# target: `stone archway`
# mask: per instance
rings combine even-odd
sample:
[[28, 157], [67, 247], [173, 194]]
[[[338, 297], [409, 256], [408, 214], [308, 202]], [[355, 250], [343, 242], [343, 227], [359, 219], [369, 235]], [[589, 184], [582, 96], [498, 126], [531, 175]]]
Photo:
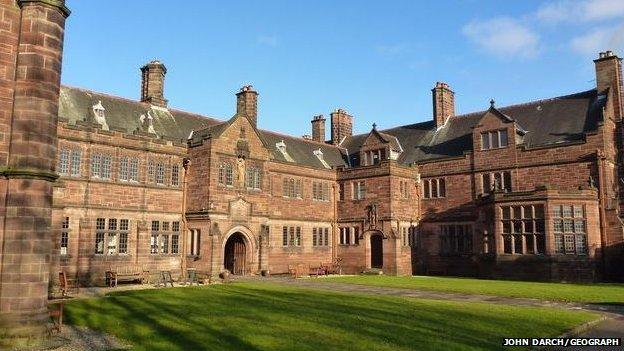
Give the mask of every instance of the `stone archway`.
[[[227, 268], [233, 274], [248, 274], [257, 272], [258, 268], [257, 266], [259, 261], [258, 244], [251, 230], [245, 226], [241, 225], [236, 225], [228, 230], [226, 234], [222, 236], [221, 240], [220, 251], [215, 252], [212, 263], [215, 271], [222, 271]], [[232, 267], [232, 258], [236, 255], [236, 267]], [[233, 272], [232, 268], [235, 268]]]
[[380, 233], [370, 234], [370, 268], [376, 268], [383, 269], [383, 235]]
[[225, 244], [223, 258], [224, 268], [235, 275], [244, 275], [247, 270], [247, 247], [244, 236], [239, 232], [233, 233], [235, 234], [230, 235]]

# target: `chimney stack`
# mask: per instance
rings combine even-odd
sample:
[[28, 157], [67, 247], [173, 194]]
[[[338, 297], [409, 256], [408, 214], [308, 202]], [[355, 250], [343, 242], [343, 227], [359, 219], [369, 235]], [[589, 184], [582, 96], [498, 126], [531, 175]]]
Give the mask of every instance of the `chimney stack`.
[[344, 138], [352, 136], [353, 117], [346, 112], [345, 110], [341, 109], [335, 109], [331, 114], [331, 141], [333, 145], [337, 145], [341, 143]]
[[450, 116], [451, 117], [455, 115], [454, 97], [454, 92], [450, 88], [449, 84], [442, 82], [437, 82], [435, 87], [432, 89], [433, 107], [433, 115], [435, 123], [438, 128], [442, 126]]
[[311, 120], [312, 128], [312, 140], [314, 140], [318, 142], [325, 142], [325, 124], [326, 120], [323, 115], [316, 115], [318, 116], [314, 116], [312, 122]]
[[142, 78], [141, 91], [141, 102], [147, 102], [154, 105], [162, 107], [167, 107], [168, 100], [164, 98], [164, 81], [167, 70], [164, 64], [156, 60], [154, 60], [141, 67]]
[[257, 128], [257, 100], [258, 94], [251, 85], [247, 85], [242, 87], [238, 93], [236, 94], [237, 98], [237, 114], [246, 115], [252, 124]]
[[612, 100], [615, 117], [619, 119], [622, 115], [622, 92], [623, 94], [622, 82], [621, 59], [611, 51], [599, 52], [599, 58], [594, 60], [596, 75], [596, 87], [598, 93], [602, 93], [609, 88], [610, 92], [610, 99]]

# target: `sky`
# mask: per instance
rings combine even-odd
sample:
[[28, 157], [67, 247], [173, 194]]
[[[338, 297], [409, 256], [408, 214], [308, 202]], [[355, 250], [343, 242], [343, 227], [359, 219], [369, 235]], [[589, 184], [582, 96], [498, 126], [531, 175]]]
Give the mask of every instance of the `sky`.
[[227, 120], [235, 114], [235, 94], [243, 85], [252, 84], [259, 93], [259, 127], [292, 135], [311, 134], [310, 121], [314, 115], [323, 114], [328, 118], [332, 109], [343, 108], [354, 116], [354, 133], [366, 133], [375, 122], [380, 129], [430, 120], [432, 115], [431, 90], [437, 81], [447, 82], [455, 92], [456, 112], [460, 114], [486, 109], [493, 97], [498, 107], [588, 90], [595, 87], [594, 60], [600, 51], [611, 50], [624, 56], [624, 0], [480, 1], [378, 1], [328, 0], [306, 1], [248, 0], [226, 1], [195, 0], [177, 1], [153, 0], [66, 0], [72, 12], [66, 24], [62, 84], [139, 100], [140, 90], [140, 66], [156, 58], [168, 67], [164, 92], [170, 107]]

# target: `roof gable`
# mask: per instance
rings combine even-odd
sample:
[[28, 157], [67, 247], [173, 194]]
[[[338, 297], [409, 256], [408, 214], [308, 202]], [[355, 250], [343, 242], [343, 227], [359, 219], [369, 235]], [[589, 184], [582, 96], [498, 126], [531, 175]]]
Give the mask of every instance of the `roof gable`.
[[[579, 93], [504, 107], [496, 107], [494, 112], [501, 119], [515, 122], [517, 132], [526, 134], [523, 138], [523, 144], [528, 147], [534, 147], [580, 141], [584, 139], [585, 133], [596, 130], [602, 118], [602, 108], [605, 104], [607, 98], [594, 89]], [[442, 128], [436, 128], [435, 123], [431, 121], [396, 127], [379, 131], [396, 137], [404, 151], [397, 160], [405, 164], [409, 164], [447, 158], [460, 157], [473, 149], [472, 133], [475, 127], [489, 110], [450, 117]], [[350, 138], [342, 144], [348, 151], [351, 162], [357, 158], [357, 153], [369, 134], [360, 134]]]

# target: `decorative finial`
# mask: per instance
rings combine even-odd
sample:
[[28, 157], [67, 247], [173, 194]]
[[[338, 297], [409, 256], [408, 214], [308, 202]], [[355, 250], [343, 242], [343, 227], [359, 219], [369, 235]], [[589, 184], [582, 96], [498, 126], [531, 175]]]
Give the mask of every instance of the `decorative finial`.
[[490, 101], [490, 107], [493, 108], [495, 107], [495, 101], [496, 100], [492, 99]]
[[372, 126], [375, 131], [377, 126], [376, 124], [377, 123], [373, 123]]

